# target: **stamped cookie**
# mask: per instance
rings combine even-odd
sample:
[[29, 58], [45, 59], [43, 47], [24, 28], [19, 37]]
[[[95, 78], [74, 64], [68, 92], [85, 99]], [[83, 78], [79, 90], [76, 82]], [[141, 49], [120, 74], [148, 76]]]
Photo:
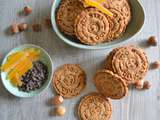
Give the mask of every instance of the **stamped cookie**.
[[84, 8], [82, 4], [82, 3], [77, 0], [62, 0], [61, 4], [58, 9], [57, 12], [56, 17], [56, 21], [58, 26], [61, 31], [68, 35], [74, 36], [75, 35], [74, 32], [74, 23], [77, 16]]
[[64, 97], [65, 98], [71, 98], [80, 94], [80, 93], [84, 88], [86, 84], [86, 76], [85, 72], [81, 69], [79, 65], [75, 64], [66, 64], [58, 68], [55, 72], [53, 76], [53, 85], [57, 93]]
[[122, 34], [125, 30], [126, 27], [125, 22], [121, 13], [122, 12], [117, 11], [119, 10], [113, 9], [109, 9], [109, 11], [113, 13], [114, 17], [113, 15], [113, 18], [107, 16], [109, 23], [109, 31], [107, 37], [105, 41], [107, 42], [108, 41], [112, 41], [110, 40], [116, 39], [122, 36]]
[[129, 1], [127, 0], [110, 0], [110, 1], [109, 5], [111, 9], [112, 8], [116, 9], [121, 12], [121, 13], [123, 16], [124, 22], [125, 20], [125, 25], [129, 25], [128, 24], [131, 19], [131, 9], [129, 3]]
[[112, 112], [112, 106], [110, 100], [106, 98], [97, 93], [92, 93], [88, 95], [83, 98], [82, 99], [79, 104], [78, 109], [78, 113], [80, 120], [109, 120], [111, 116]]
[[109, 28], [109, 23], [107, 18], [105, 14], [101, 13], [100, 11], [95, 8], [87, 8], [78, 15], [75, 22], [75, 33], [77, 37], [82, 43], [90, 45], [95, 45], [99, 43], [101, 43], [105, 41], [108, 34]]
[[143, 79], [146, 74], [148, 70], [148, 62], [146, 54], [142, 51], [143, 50], [134, 46], [129, 46], [127, 47], [123, 47], [117, 50], [113, 56], [112, 61], [112, 66], [113, 72], [117, 74], [123, 78], [128, 84], [134, 84], [134, 83], [139, 81]]
[[97, 89], [103, 96], [108, 97], [114, 99], [120, 99], [127, 95], [128, 91], [128, 88], [124, 80], [120, 77], [112, 72], [108, 70], [102, 69], [104, 70], [99, 70], [96, 74], [94, 78], [94, 83]]

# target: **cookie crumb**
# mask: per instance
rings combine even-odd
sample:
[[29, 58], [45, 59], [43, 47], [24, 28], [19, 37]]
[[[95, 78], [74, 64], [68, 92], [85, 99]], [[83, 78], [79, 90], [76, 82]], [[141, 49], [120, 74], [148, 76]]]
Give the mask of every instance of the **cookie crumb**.
[[59, 107], [55, 108], [55, 115], [60, 116], [64, 116], [66, 111], [65, 108], [66, 107], [61, 106], [57, 106]]
[[152, 46], [157, 46], [157, 41], [155, 36], [153, 36], [149, 37], [149, 39], [147, 41], [148, 44]]
[[33, 24], [32, 27], [33, 31], [36, 32], [40, 32], [42, 28], [41, 24], [35, 23], [37, 24]]
[[58, 105], [62, 104], [64, 99], [63, 98], [62, 96], [58, 95], [54, 97], [52, 102], [53, 102], [54, 105]]
[[144, 81], [142, 80], [140, 81], [139, 81], [135, 84], [135, 88], [138, 90], [142, 90], [144, 85]]
[[24, 31], [28, 29], [28, 25], [25, 23], [20, 23], [18, 26], [18, 27], [20, 31]]
[[28, 6], [25, 6], [23, 12], [24, 10], [24, 14], [27, 15], [31, 14], [32, 12], [32, 8]]
[[19, 33], [19, 31], [18, 24], [14, 24], [10, 26], [10, 30], [12, 33], [13, 34]]
[[152, 63], [151, 66], [153, 69], [159, 69], [160, 67], [160, 61], [156, 61]]
[[145, 81], [143, 87], [143, 89], [150, 89], [152, 85], [151, 84], [149, 81]]

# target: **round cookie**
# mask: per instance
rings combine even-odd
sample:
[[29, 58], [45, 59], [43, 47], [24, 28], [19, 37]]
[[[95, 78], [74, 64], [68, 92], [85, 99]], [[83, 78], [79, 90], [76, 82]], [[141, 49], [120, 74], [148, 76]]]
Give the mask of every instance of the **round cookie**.
[[120, 99], [127, 95], [128, 91], [128, 88], [124, 80], [120, 77], [112, 72], [108, 70], [102, 69], [104, 70], [99, 70], [94, 77], [94, 83], [97, 89], [103, 96], [108, 97], [114, 99]]
[[105, 68], [106, 69], [112, 71], [113, 71], [112, 66], [112, 60], [114, 55], [119, 48], [116, 48], [112, 50], [109, 54], [110, 55], [107, 55], [105, 62], [105, 66], [104, 64]]
[[88, 95], [83, 98], [82, 99], [79, 104], [78, 109], [78, 113], [80, 120], [109, 120], [111, 116], [112, 112], [112, 107], [111, 103], [108, 99], [97, 93], [92, 93]]
[[121, 13], [122, 12], [117, 11], [119, 10], [113, 9], [109, 9], [109, 11], [113, 13], [113, 17], [112, 18], [108, 16], [107, 16], [109, 23], [109, 31], [107, 37], [105, 41], [107, 42], [113, 40], [113, 39], [117, 39], [117, 38], [121, 37], [121, 36], [124, 31], [126, 27], [125, 22]]
[[148, 70], [148, 61], [145, 53], [139, 48], [133, 46], [129, 46], [127, 47], [123, 47], [117, 50], [114, 55], [112, 61], [112, 66], [113, 72], [117, 74], [123, 78], [128, 84], [133, 84], [143, 79], [146, 74]]
[[95, 8], [88, 8], [84, 10], [77, 16], [75, 23], [75, 33], [77, 37], [82, 43], [90, 45], [95, 45], [99, 43], [101, 43], [105, 41], [108, 34], [109, 29], [109, 25], [108, 20], [105, 14], [101, 13], [100, 11]]
[[85, 72], [81, 69], [79, 65], [75, 64], [67, 64], [63, 65], [56, 70], [53, 76], [53, 85], [57, 93], [64, 97], [65, 98], [71, 98], [80, 94], [80, 93], [84, 88], [86, 84], [86, 76]]
[[57, 11], [56, 18], [56, 22], [58, 26], [61, 31], [68, 35], [74, 36], [75, 35], [74, 32], [74, 23], [77, 16], [84, 8], [82, 4], [82, 3], [77, 0], [63, 0]]
[[121, 13], [123, 16], [124, 22], [125, 20], [125, 25], [129, 25], [128, 24], [131, 19], [131, 11], [130, 7], [129, 2], [128, 0], [110, 0], [109, 4], [110, 8], [112, 8], [116, 9], [121, 12]]

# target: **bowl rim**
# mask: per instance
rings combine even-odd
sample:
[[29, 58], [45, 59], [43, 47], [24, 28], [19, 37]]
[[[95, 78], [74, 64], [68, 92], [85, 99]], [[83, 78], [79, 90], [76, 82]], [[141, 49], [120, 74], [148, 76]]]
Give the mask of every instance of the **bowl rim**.
[[1, 65], [3, 65], [6, 61], [7, 58], [11, 53], [13, 51], [16, 49], [20, 48], [24, 49], [23, 48], [33, 47], [39, 49], [45, 53], [43, 54], [46, 54], [50, 62], [51, 66], [51, 72], [50, 70], [51, 76], [49, 76], [48, 80], [49, 78], [49, 80], [45, 87], [38, 92], [33, 94], [28, 93], [29, 95], [28, 96], [26, 95], [27, 96], [23, 95], [18, 94], [20, 95], [15, 94], [17, 93], [12, 92], [7, 88], [5, 82], [4, 84], [5, 80], [4, 82], [5, 79], [2, 79], [3, 77], [2, 76], [2, 70], [0, 74], [2, 83], [5, 89], [11, 94], [17, 97], [24, 98], [28, 98], [36, 96], [43, 92], [46, 88], [47, 89], [51, 82], [53, 77], [53, 63], [52, 59], [47, 51], [43, 48], [37, 45], [33, 44], [22, 44], [24, 45], [20, 45], [11, 49], [5, 56], [2, 61]]
[[[56, 11], [57, 7], [56, 6], [56, 1], [58, 0], [53, 1], [53, 2], [51, 10], [51, 20], [52, 26], [56, 34], [62, 41], [71, 46], [81, 49], [96, 50], [104, 49], [108, 49], [119, 45], [123, 43], [128, 41], [141, 31], [143, 26], [145, 22], [145, 13], [144, 9], [139, 0], [136, 0], [139, 6], [141, 7], [143, 15], [144, 16], [143, 21], [140, 27], [140, 29], [131, 36], [128, 38], [124, 40], [117, 41], [116, 43], [111, 43], [105, 46], [97, 46], [99, 45], [92, 46], [83, 44], [79, 44], [75, 42], [73, 42], [67, 38], [60, 32], [58, 27], [56, 23]], [[101, 44], [103, 44], [102, 42]]]

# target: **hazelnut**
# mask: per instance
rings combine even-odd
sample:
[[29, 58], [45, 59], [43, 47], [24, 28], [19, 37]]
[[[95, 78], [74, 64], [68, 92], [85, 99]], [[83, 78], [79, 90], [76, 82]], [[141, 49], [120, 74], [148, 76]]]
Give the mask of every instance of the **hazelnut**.
[[45, 21], [45, 25], [47, 28], [51, 28], [52, 26], [51, 19], [50, 18], [46, 18]]
[[145, 81], [143, 87], [145, 89], [150, 89], [151, 87], [151, 83], [149, 81]]
[[33, 24], [32, 27], [32, 28], [34, 32], [38, 32], [41, 31], [42, 27], [41, 29], [41, 24], [35, 23], [37, 24]]
[[151, 67], [154, 69], [159, 69], [160, 67], [160, 62], [159, 61], [155, 61], [154, 64], [153, 62]]
[[63, 98], [62, 96], [58, 95], [53, 98], [53, 103], [54, 105], [58, 105], [62, 104], [64, 99]]
[[61, 106], [57, 106], [59, 107], [55, 108], [55, 115], [60, 116], [64, 116], [66, 111], [65, 108], [66, 107]]
[[19, 29], [17, 24], [14, 24], [10, 26], [10, 29], [13, 34], [19, 33]]
[[157, 45], [157, 41], [155, 36], [151, 36], [148, 40], [147, 43], [152, 46], [156, 46]]
[[24, 31], [27, 30], [28, 26], [26, 23], [20, 23], [18, 26], [18, 27], [20, 31]]
[[140, 81], [139, 81], [135, 84], [135, 88], [138, 90], [144, 89], [143, 88], [144, 81], [142, 80]]
[[25, 6], [24, 9], [24, 14], [27, 15], [31, 14], [32, 12], [32, 8], [28, 6]]

